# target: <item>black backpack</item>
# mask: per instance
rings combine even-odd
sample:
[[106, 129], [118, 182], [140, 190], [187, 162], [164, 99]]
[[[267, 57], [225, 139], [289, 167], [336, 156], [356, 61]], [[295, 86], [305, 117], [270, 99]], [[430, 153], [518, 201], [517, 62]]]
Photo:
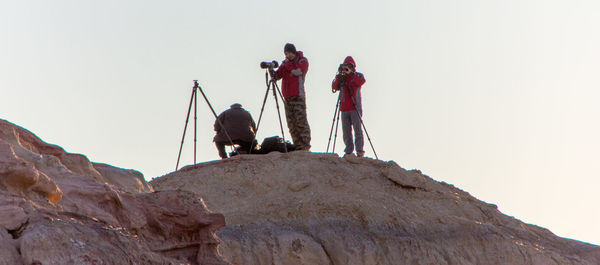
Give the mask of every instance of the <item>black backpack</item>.
[[275, 136], [271, 137], [265, 138], [257, 151], [253, 151], [253, 153], [258, 154], [267, 154], [274, 151], [282, 152], [286, 152], [285, 151], [286, 146], [289, 153], [290, 151], [294, 151], [294, 145], [292, 144], [288, 141], [284, 142], [282, 138], [278, 136]]

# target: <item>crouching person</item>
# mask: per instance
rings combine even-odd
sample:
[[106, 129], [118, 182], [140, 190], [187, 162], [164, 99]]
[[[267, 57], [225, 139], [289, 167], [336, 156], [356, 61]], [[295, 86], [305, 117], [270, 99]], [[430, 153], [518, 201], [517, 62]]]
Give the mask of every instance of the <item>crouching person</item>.
[[[216, 132], [214, 139], [220, 157], [224, 159], [228, 157], [224, 147], [227, 145], [236, 144], [240, 146], [239, 153], [244, 154], [250, 153], [255, 146], [255, 137], [256, 125], [250, 113], [244, 109], [243, 109], [241, 104], [235, 102], [230, 108], [219, 115], [214, 125], [214, 128]], [[231, 138], [230, 140], [227, 135]]]

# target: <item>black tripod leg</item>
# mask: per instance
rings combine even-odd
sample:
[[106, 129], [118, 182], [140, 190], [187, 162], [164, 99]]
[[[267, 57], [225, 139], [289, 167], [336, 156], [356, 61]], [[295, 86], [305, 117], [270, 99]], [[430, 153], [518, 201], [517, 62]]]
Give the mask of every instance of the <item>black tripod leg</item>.
[[[270, 88], [270, 83], [268, 79], [269, 77], [268, 72], [269, 71], [265, 72], [265, 78], [267, 87], [263, 101], [257, 125], [256, 126], [256, 130], [255, 128], [253, 143], [256, 139], [256, 137], [261, 123], [262, 117], [268, 96]], [[249, 152], [250, 154], [253, 148], [251, 148]]]
[[[276, 91], [275, 93], [276, 83], [274, 82], [270, 82], [275, 86], [273, 89], [273, 97], [274, 95], [277, 110], [279, 121], [282, 134], [284, 149], [285, 153], [287, 153], [288, 152], [285, 137], [282, 120], [281, 117], [280, 110], [279, 106]], [[285, 105], [285, 102], [284, 103]]]
[[331, 138], [332, 136], [335, 123], [336, 117], [338, 114], [338, 110], [340, 102], [340, 97], [339, 95], [337, 101], [336, 105], [332, 122], [332, 124], [329, 137], [328, 143], [326, 151], [327, 154], [328, 152], [331, 141]]
[[341, 114], [341, 107], [338, 109], [337, 118], [335, 129], [335, 133], [334, 140], [333, 144], [332, 153], [335, 153], [335, 146], [336, 146], [338, 130], [339, 122]]
[[361, 125], [363, 128], [368, 139], [370, 145], [373, 151], [376, 158], [377, 160], [378, 158], [378, 157], [374, 148], [371, 140], [367, 131], [366, 126], [365, 126], [362, 118], [362, 114], [358, 111], [354, 95], [350, 94], [353, 105], [356, 112], [359, 117], [361, 124]]
[[259, 119], [256, 128], [255, 135], [258, 132], [261, 122], [262, 117], [268, 96], [270, 88], [269, 84], [267, 87], [267, 88], [263, 101], [262, 108], [261, 106], [261, 111], [259, 117]]
[[[194, 97], [194, 165], [196, 164], [197, 144], [197, 97], [198, 96]], [[196, 91], [195, 93], [197, 93]]]
[[361, 124], [363, 128], [368, 139], [370, 145], [373, 151], [376, 158], [377, 160], [378, 158], [377, 154], [374, 148], [371, 140], [365, 125], [362, 119], [362, 117], [358, 111], [356, 110], [359, 115]]
[[209, 101], [202, 88], [198, 85], [197, 80], [195, 80], [195, 88], [198, 88], [206, 102], [213, 114], [217, 122], [224, 131], [226, 136], [228, 140], [231, 145], [232, 149], [234, 148], [234, 144], [231, 138], [226, 129], [219, 119], [217, 115]]
[[176, 167], [176, 172], [178, 169], [178, 165], [180, 161], [180, 158], [184, 141], [185, 137], [190, 114], [193, 101], [196, 96], [196, 89], [194, 88], [191, 96], [187, 114], [185, 124], [182, 138], [178, 156]]
[[278, 93], [278, 94], [280, 97], [283, 103], [285, 104], [285, 98], [284, 98], [280, 89], [276, 82], [274, 82], [274, 86]]

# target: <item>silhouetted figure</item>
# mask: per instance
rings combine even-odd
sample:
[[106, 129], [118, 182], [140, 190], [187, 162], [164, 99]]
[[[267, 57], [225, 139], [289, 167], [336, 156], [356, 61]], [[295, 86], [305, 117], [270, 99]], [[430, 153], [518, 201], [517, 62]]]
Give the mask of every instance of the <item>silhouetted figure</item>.
[[[224, 147], [227, 145], [231, 145], [231, 143], [227, 137], [225, 130], [229, 135], [233, 144], [240, 145], [239, 153], [249, 153], [252, 148], [254, 148], [255, 144], [253, 144], [255, 137], [256, 125], [250, 113], [241, 107], [243, 106], [238, 103], [234, 103], [230, 108], [219, 115], [214, 125], [214, 128], [217, 133], [214, 139], [220, 157], [224, 159], [228, 157]], [[223, 129], [221, 126], [222, 123]]]

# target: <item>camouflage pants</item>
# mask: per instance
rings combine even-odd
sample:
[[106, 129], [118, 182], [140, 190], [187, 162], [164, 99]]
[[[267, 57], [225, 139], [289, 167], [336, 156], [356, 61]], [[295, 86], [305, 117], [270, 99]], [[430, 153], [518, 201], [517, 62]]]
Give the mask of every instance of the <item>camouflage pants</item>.
[[307, 119], [306, 108], [306, 101], [304, 97], [292, 97], [286, 99], [284, 104], [285, 108], [287, 123], [293, 142], [297, 150], [309, 150], [311, 146], [310, 143], [311, 140], [310, 129]]

